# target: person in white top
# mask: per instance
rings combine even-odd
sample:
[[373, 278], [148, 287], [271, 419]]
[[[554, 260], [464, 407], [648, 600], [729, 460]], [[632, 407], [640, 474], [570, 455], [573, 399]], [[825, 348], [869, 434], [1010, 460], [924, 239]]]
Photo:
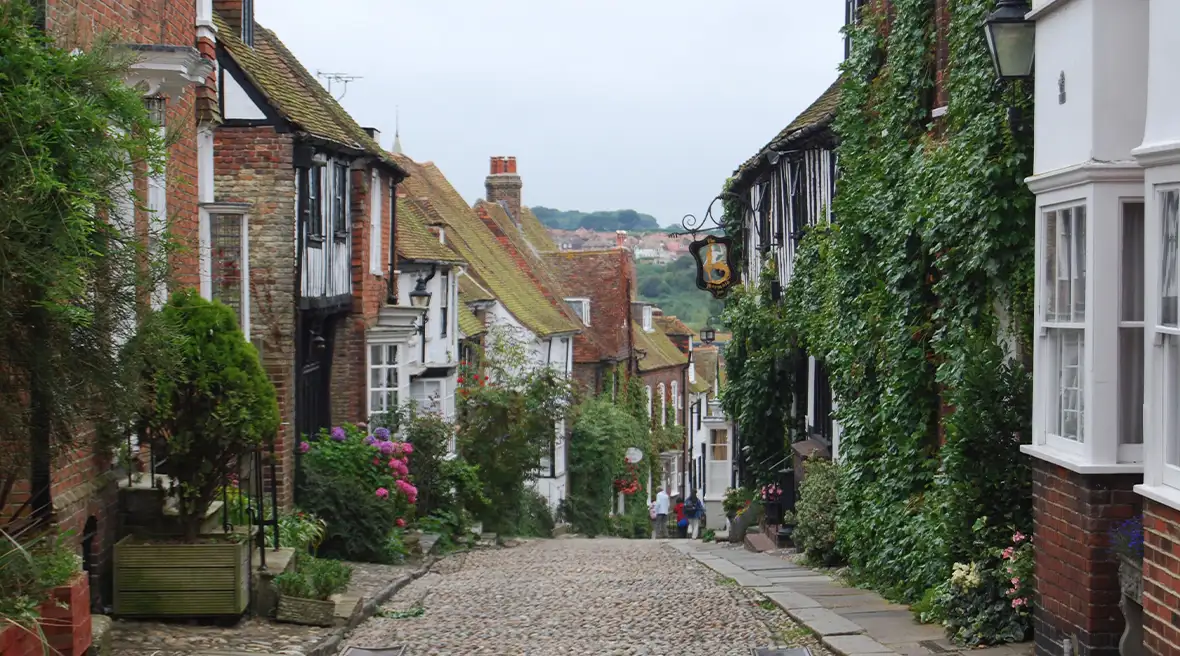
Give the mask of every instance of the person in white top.
[[667, 516], [669, 512], [670, 504], [670, 498], [664, 490], [660, 489], [657, 494], [653, 506], [654, 516], [653, 520], [655, 521], [653, 536], [654, 539], [662, 539], [667, 537]]

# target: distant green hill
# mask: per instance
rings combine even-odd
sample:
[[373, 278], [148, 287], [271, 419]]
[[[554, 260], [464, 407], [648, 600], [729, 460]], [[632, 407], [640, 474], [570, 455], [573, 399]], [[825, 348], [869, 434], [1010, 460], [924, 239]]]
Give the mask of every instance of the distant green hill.
[[539, 206], [534, 206], [530, 209], [543, 225], [551, 228], [569, 230], [584, 228], [596, 231], [605, 231], [624, 230], [633, 231], [661, 229], [656, 219], [651, 215], [639, 213], [633, 210], [597, 211], [588, 213], [575, 210], [560, 210]]
[[709, 293], [699, 290], [695, 284], [695, 262], [691, 256], [685, 255], [666, 265], [643, 262], [637, 264], [638, 291], [641, 299], [657, 304], [667, 315], [675, 315], [689, 327], [697, 331], [712, 318], [719, 318], [724, 306], [723, 302], [712, 298]]

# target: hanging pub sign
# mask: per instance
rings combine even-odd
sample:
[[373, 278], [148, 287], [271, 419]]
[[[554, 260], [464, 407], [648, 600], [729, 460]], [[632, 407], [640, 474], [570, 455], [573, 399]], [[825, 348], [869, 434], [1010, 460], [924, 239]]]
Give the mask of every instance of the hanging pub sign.
[[699, 289], [708, 291], [716, 298], [722, 298], [730, 288], [738, 282], [736, 271], [731, 262], [731, 239], [723, 236], [707, 235], [702, 239], [692, 242], [689, 249], [696, 263], [697, 271], [696, 284]]

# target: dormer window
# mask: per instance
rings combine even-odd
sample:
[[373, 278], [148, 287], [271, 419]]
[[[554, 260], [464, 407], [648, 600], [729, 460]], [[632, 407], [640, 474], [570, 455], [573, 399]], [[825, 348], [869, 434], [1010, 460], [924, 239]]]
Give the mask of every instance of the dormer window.
[[590, 300], [586, 298], [566, 298], [565, 300], [571, 309], [582, 321], [585, 326], [591, 326], [590, 317]]
[[644, 332], [653, 332], [653, 314], [651, 306], [645, 306], [643, 309], [642, 324]]
[[865, 0], [845, 0], [845, 9], [846, 7], [844, 44], [845, 50], [844, 54], [846, 61], [851, 53], [852, 42], [851, 37], [847, 32], [849, 28], [860, 23], [860, 12], [865, 3]]
[[253, 0], [242, 0], [241, 29], [241, 39], [247, 46], [254, 47], [254, 13]]

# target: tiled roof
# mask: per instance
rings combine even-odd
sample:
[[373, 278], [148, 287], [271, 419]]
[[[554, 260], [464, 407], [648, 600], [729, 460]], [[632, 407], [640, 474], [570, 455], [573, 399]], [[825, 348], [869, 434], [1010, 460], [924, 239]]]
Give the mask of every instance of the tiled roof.
[[471, 303], [485, 301], [496, 301], [495, 296], [483, 286], [469, 275], [466, 274], [459, 277], [458, 281], [459, 293], [463, 298], [465, 303]]
[[449, 244], [467, 263], [471, 274], [523, 325], [536, 335], [546, 337], [554, 334], [580, 331], [581, 323], [567, 311], [557, 308], [528, 274], [517, 265], [510, 245], [502, 244], [474, 210], [462, 198], [436, 166], [430, 163], [420, 164], [403, 155], [393, 155], [398, 164], [411, 174], [402, 184], [412, 199], [428, 199], [427, 218], [443, 222]]
[[633, 323], [632, 334], [635, 348], [646, 351], [646, 355], [638, 361], [639, 372], [647, 372], [668, 367], [687, 364], [687, 356], [679, 350], [669, 337], [659, 330], [648, 332], [644, 331], [641, 326]]
[[653, 320], [661, 331], [670, 336], [694, 336], [693, 331], [674, 315], [654, 316]]
[[263, 94], [279, 114], [309, 135], [374, 156], [392, 168], [398, 168], [392, 159], [351, 117], [309, 72], [273, 32], [255, 23], [254, 47], [247, 46], [219, 15], [215, 15], [214, 20], [219, 31], [218, 40], [256, 88]]
[[547, 229], [532, 212], [528, 207], [522, 207], [520, 220], [521, 228], [529, 242], [536, 248], [541, 251], [545, 252], [558, 250], [557, 246], [550, 235]]
[[826, 91], [754, 155], [740, 166], [733, 174], [735, 187], [742, 187], [748, 182], [747, 178], [755, 173], [765, 161], [762, 156], [770, 149], [779, 150], [798, 139], [827, 127], [834, 118], [839, 102], [842, 80], [838, 78]]
[[461, 291], [459, 296], [460, 302], [457, 312], [458, 325], [462, 334], [467, 337], [474, 337], [482, 334], [486, 332], [486, 327], [467, 306], [469, 299], [465, 298]]
[[[693, 391], [705, 391], [711, 388], [719, 370], [717, 365], [718, 361], [718, 349], [714, 346], [708, 346], [694, 349], [693, 359], [696, 372], [696, 383], [693, 387]], [[699, 385], [702, 389], [695, 389]]]
[[399, 198], [397, 202], [397, 251], [402, 259], [416, 261], [462, 263], [462, 258], [450, 248], [444, 245], [428, 230], [425, 210], [414, 201], [407, 198]]

